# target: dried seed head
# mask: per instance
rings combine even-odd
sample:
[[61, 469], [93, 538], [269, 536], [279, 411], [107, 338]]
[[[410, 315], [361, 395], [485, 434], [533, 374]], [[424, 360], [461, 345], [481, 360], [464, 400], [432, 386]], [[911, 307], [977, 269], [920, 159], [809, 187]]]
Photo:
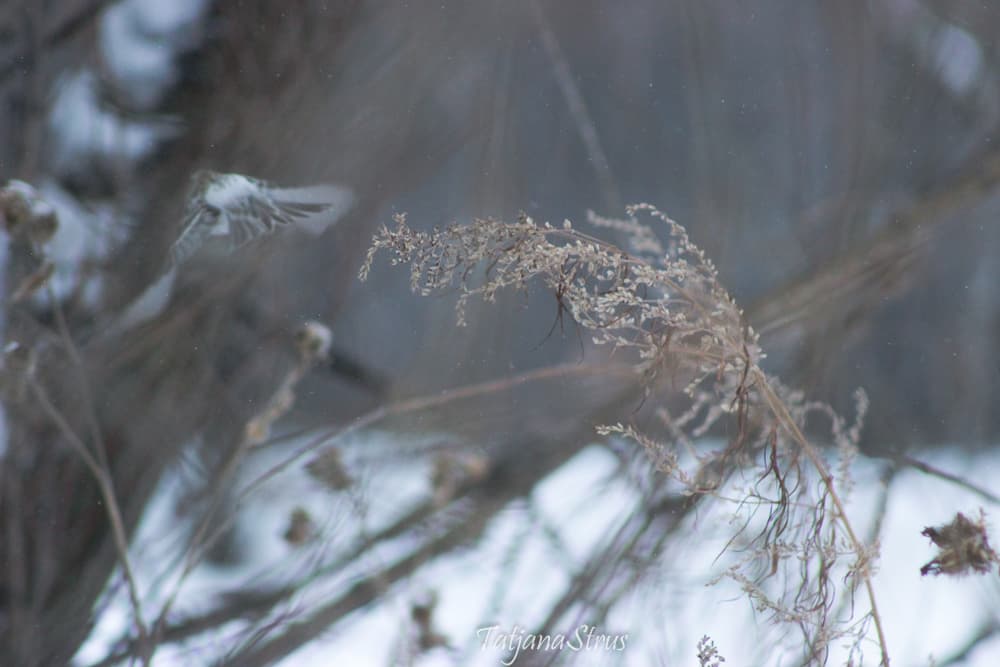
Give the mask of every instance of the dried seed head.
[[436, 593], [431, 592], [423, 596], [423, 599], [414, 602], [411, 606], [411, 617], [417, 629], [417, 646], [421, 652], [435, 648], [448, 645], [447, 637], [435, 631], [433, 615], [438, 600]]
[[725, 662], [725, 658], [721, 656], [713, 640], [706, 635], [702, 637], [697, 646], [698, 650], [698, 658], [700, 667], [720, 667], [721, 663]]
[[929, 537], [938, 548], [937, 556], [921, 568], [921, 575], [933, 574], [938, 575], [943, 574], [955, 576], [967, 574], [971, 571], [982, 573], [990, 571], [992, 565], [1000, 561], [995, 551], [990, 547], [985, 526], [985, 515], [981, 512], [977, 521], [970, 520], [961, 513], [957, 513], [952, 522], [936, 527], [926, 527], [921, 534]]
[[315, 479], [332, 490], [341, 491], [351, 487], [353, 481], [344, 464], [339, 450], [335, 447], [327, 447], [314, 459], [306, 466], [307, 472]]
[[303, 360], [312, 361], [328, 359], [333, 337], [330, 329], [323, 324], [315, 321], [308, 321], [296, 332], [296, 345]]
[[294, 546], [299, 546], [310, 540], [315, 534], [315, 525], [308, 511], [301, 507], [296, 507], [293, 511], [289, 519], [289, 524], [283, 538], [290, 544]]
[[433, 499], [436, 505], [441, 506], [452, 500], [461, 486], [471, 481], [478, 481], [484, 478], [489, 471], [490, 462], [485, 456], [473, 454], [443, 453], [434, 460], [431, 472], [431, 485], [433, 492]]
[[38, 193], [30, 184], [17, 180], [12, 180], [0, 189], [0, 217], [9, 234], [14, 237], [23, 236], [33, 243], [42, 244], [50, 240], [58, 228], [58, 220], [54, 209]]
[[438, 601], [436, 593], [432, 592], [422, 595], [420, 600], [414, 601], [411, 606], [411, 617], [417, 624], [422, 626], [429, 625], [432, 620], [434, 610]]

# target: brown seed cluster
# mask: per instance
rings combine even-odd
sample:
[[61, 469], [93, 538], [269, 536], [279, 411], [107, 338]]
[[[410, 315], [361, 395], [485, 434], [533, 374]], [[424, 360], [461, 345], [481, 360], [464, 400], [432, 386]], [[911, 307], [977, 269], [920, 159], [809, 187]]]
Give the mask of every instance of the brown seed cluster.
[[985, 516], [981, 511], [978, 518], [975, 522], [958, 512], [952, 522], [936, 527], [926, 527], [921, 534], [929, 537], [938, 548], [937, 556], [921, 568], [921, 574], [960, 576], [971, 572], [988, 573], [994, 564], [1000, 563], [997, 553], [990, 547], [985, 524]]

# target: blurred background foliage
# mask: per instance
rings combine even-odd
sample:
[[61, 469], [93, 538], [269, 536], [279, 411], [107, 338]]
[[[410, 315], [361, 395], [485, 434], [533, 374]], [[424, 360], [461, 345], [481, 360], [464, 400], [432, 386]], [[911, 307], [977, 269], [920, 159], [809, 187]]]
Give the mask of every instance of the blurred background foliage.
[[[499, 305], [474, 306], [467, 329], [454, 327], [453, 300], [411, 297], [406, 273], [382, 264], [363, 285], [356, 272], [376, 228], [399, 210], [418, 228], [489, 216], [583, 223], [587, 210], [617, 217], [626, 203], [649, 201], [686, 226], [759, 331], [773, 371], [790, 384], [849, 413], [854, 387], [865, 387], [872, 403], [862, 448], [872, 454], [944, 447], [978, 448], [996, 441], [1000, 420], [994, 399], [998, 373], [1000, 208], [1000, 9], [991, 3], [915, 0], [739, 3], [699, 0], [456, 2], [325, 0], [207, 2], [182, 29], [157, 34], [153, 20], [122, 16], [176, 54], [170, 80], [151, 93], [140, 68], [126, 66], [133, 53], [109, 47], [108, 0], [8, 0], [0, 9], [0, 181], [52, 182], [89, 212], [102, 207], [128, 222], [126, 239], [85, 270], [101, 286], [59, 298], [84, 367], [76, 370], [50, 299], [5, 309], [5, 339], [38, 344], [40, 378], [71, 423], [83, 426], [96, 413], [125, 517], [134, 527], [161, 475], [196, 437], [205, 470], [216, 470], [295, 356], [288, 336], [306, 318], [331, 326], [339, 353], [388, 381], [378, 393], [339, 373], [314, 373], [304, 382], [289, 422], [298, 428], [343, 422], [387, 402], [580, 358], [582, 347], [572, 326], [546, 337], [558, 311], [551, 294], [503, 295]], [[4, 664], [57, 664], [71, 656], [88, 631], [87, 616], [115, 561], [106, 523], [87, 470], [64, 448], [46, 446], [62, 438], [35, 405], [5, 402], [10, 443], [3, 463], [4, 579], [0, 592]], [[319, 241], [289, 234], [226, 261], [202, 262], [180, 276], [172, 301], [157, 320], [122, 339], [100, 336], [101, 325], [157, 276], [177, 229], [189, 176], [198, 167], [249, 174], [287, 185], [333, 182], [354, 188], [359, 205]], [[492, 478], [494, 497], [514, 498], [579, 448], [596, 423], [638, 401], [636, 387], [563, 379], [554, 390], [517, 389], [427, 416], [405, 428], [444, 428], [508, 455], [511, 475]], [[73, 113], [57, 115], [53, 102], [83, 68], [92, 73], [94, 95], [125, 141], [129, 122], [154, 129], [151, 149], [70, 151], [65, 136], [87, 131]], [[24, 248], [10, 246], [6, 285], [17, 285]], [[527, 475], [523, 462], [528, 448], [539, 470]], [[67, 629], [42, 641], [43, 627]], [[80, 391], [79, 369], [88, 377], [89, 391]]]

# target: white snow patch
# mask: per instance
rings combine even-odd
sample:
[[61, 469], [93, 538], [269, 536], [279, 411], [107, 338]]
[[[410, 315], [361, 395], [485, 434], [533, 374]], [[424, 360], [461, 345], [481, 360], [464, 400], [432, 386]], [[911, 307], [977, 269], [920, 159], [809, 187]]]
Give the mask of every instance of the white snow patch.
[[115, 4], [105, 11], [101, 19], [100, 42], [104, 62], [113, 79], [127, 95], [135, 108], [144, 110], [154, 108], [177, 80], [176, 56], [181, 52], [194, 46], [201, 40], [200, 26], [206, 6], [205, 0], [125, 0]]
[[163, 140], [175, 135], [178, 129], [174, 123], [126, 121], [102, 105], [98, 98], [95, 74], [84, 69], [64, 76], [58, 81], [48, 121], [53, 149], [53, 167], [57, 173], [71, 172], [93, 168], [93, 161], [111, 160], [122, 164], [134, 162], [145, 157]]
[[[124, 242], [128, 235], [129, 225], [125, 218], [109, 204], [85, 206], [51, 180], [46, 180], [38, 189], [41, 197], [55, 210], [59, 223], [55, 234], [44, 246], [46, 257], [54, 263], [55, 271], [49, 282], [59, 300], [68, 298], [86, 276], [86, 269], [105, 259]], [[97, 281], [91, 281], [84, 292], [85, 302], [95, 306], [100, 290]], [[48, 299], [47, 290], [40, 290], [34, 298], [43, 302]]]
[[[434, 628], [448, 638], [452, 649], [436, 649], [418, 658], [414, 665], [494, 665], [507, 656], [501, 648], [483, 648], [480, 629], [494, 624], [507, 633], [516, 626], [530, 633], [582, 563], [583, 555], [610, 534], [638, 502], [636, 492], [614, 478], [618, 460], [599, 447], [585, 449], [539, 485], [532, 496], [501, 511], [478, 542], [429, 562], [407, 581], [395, 585], [379, 602], [354, 612], [334, 633], [312, 642], [280, 663], [290, 667], [321, 667], [335, 663], [360, 667], [389, 665], [410, 618], [410, 604], [430, 590], [438, 594]], [[617, 604], [599, 631], [629, 634], [625, 652], [581, 651], [563, 656], [573, 665], [694, 664], [698, 638], [708, 633], [731, 662], [741, 657], [747, 665], [776, 660], [772, 647], [788, 639], [790, 628], [769, 626], [731, 582], [708, 588], [704, 584], [726, 564], [717, 557], [731, 530], [726, 521], [734, 506], [722, 503], [702, 508], [682, 526], [690, 538], [671, 541], [652, 573]], [[875, 583], [893, 661], [902, 664], [925, 664], [932, 653], [939, 660], [949, 656], [997, 607], [1000, 590], [995, 575], [960, 579], [920, 577], [919, 567], [934, 556], [934, 547], [920, 533], [924, 526], [948, 522], [957, 510], [973, 514], [985, 501], [966, 491], [917, 472], [905, 472], [894, 481], [881, 540], [882, 552]], [[328, 494], [300, 470], [291, 470], [268, 482], [253, 498], [247, 513], [254, 520], [252, 562], [229, 570], [201, 566], [184, 589], [177, 612], [207, 607], [219, 592], [242, 581], [293, 579], [346, 549], [363, 521], [370, 532], [385, 525], [428, 493], [426, 465], [403, 465], [388, 475], [375, 464], [370, 471], [358, 471], [369, 514], [361, 520], [342, 496]], [[148, 601], [160, 599], [172, 580], [162, 574], [185, 537], [172, 530], [174, 494], [167, 483], [143, 522], [135, 560]], [[413, 543], [398, 537], [362, 559], [311, 584], [293, 603], [305, 613], [336, 598], [350, 585], [400, 558]], [[867, 534], [880, 491], [881, 462], [858, 460], [849, 512], [858, 532]], [[928, 454], [927, 462], [987, 487], [1000, 476], [1000, 453], [987, 451], [977, 454]], [[232, 625], [213, 636], [157, 653], [157, 667], [211, 662], [243, 626]], [[279, 537], [291, 508], [302, 504], [322, 523], [324, 544], [317, 550], [289, 548]], [[343, 447], [349, 467], [352, 450], [376, 462], [389, 434], [362, 434], [355, 448]], [[93, 642], [110, 641], [109, 627], [124, 628], [118, 611], [95, 630], [87, 657], [102, 655]], [[992, 667], [996, 659], [985, 645], [963, 663], [968, 667]], [[252, 465], [251, 479], [275, 460], [265, 455]], [[855, 601], [858, 614], [865, 612], [866, 598], [860, 590]], [[830, 664], [843, 664], [841, 647], [834, 647]], [[115, 603], [127, 611], [127, 600], [121, 594]], [[865, 651], [876, 662], [874, 646]]]

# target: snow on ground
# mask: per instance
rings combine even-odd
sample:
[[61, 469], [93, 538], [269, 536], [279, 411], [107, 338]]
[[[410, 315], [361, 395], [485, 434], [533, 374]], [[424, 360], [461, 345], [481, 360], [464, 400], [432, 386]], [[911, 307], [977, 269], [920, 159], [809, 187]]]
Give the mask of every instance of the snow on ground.
[[[416, 665], [497, 665], [508, 653], [482, 644], [491, 625], [495, 632], [526, 632], [540, 622], [548, 604], [560, 594], [590, 548], [609, 534], [638, 499], [633, 489], [612, 477], [619, 462], [604, 449], [588, 447], [537, 487], [529, 499], [511, 504], [495, 519], [479, 542], [432, 562], [390, 592], [380, 604], [355, 612], [337, 629], [284, 660], [287, 667], [325, 667], [331, 664], [391, 665], [414, 601], [436, 593], [435, 628], [449, 639], [451, 649], [436, 649], [419, 658]], [[797, 630], [766, 625], [734, 584], [704, 585], [724, 565], [716, 560], [725, 539], [729, 507], [700, 513], [689, 529], [693, 537], [669, 547], [652, 575], [617, 606], [599, 632], [612, 636], [628, 635], [625, 651], [577, 651], [569, 658], [574, 665], [695, 665], [697, 639], [709, 634], [730, 664], [752, 664], [769, 655], [775, 640]], [[244, 582], [285, 581], [309, 572], [349, 546], [349, 539], [360, 527], [356, 510], [363, 507], [368, 531], [387, 524], [415, 501], [429, 494], [427, 465], [413, 464], [388, 470], [357, 468], [362, 498], [331, 495], [297, 467], [267, 483], [252, 498], [243, 515], [253, 521], [242, 533], [252, 557], [238, 568], [198, 567], [184, 588], [176, 609], [187, 612], [210, 606], [217, 593]], [[892, 485], [882, 538], [882, 556], [875, 583], [894, 666], [927, 665], [928, 657], [947, 658], [999, 607], [1000, 587], [995, 574], [958, 579], [921, 577], [918, 569], [935, 555], [928, 539], [919, 534], [925, 526], [949, 522], [957, 510], [974, 514], [984, 501], [969, 492], [915, 471], [901, 473]], [[147, 601], [161, 601], [177, 578], [164, 574], [184, 536], [173, 533], [172, 509], [180, 485], [168, 479], [143, 522], [134, 556]], [[364, 561], [335, 571], [295, 600], [296, 608], [308, 610], [326, 602], [365, 575], [395, 561], [412, 543], [405, 537], [385, 545]], [[928, 457], [929, 462], [987, 487], [1000, 476], [1000, 452], [987, 452], [976, 455], [944, 454]], [[878, 465], [859, 459], [851, 505], [852, 519], [861, 532], [869, 529], [881, 490]], [[324, 530], [316, 548], [294, 549], [281, 539], [292, 508], [306, 506]], [[127, 605], [120, 591], [77, 661], [86, 665], [126, 623]], [[185, 647], [160, 651], [154, 664], [160, 666], [208, 664], [213, 642], [203, 637]], [[386, 434], [367, 434], [344, 446], [345, 452], [371, 452], [392, 445]], [[962, 664], [968, 667], [993, 667], [1000, 644], [985, 645]], [[280, 454], [272, 453], [249, 466], [248, 479], [266, 469]], [[221, 635], [233, 637], [241, 628], [234, 624]], [[858, 593], [858, 609], [866, 608], [864, 594]], [[874, 665], [877, 651], [870, 646], [867, 655]], [[835, 650], [831, 665], [843, 663]]]

